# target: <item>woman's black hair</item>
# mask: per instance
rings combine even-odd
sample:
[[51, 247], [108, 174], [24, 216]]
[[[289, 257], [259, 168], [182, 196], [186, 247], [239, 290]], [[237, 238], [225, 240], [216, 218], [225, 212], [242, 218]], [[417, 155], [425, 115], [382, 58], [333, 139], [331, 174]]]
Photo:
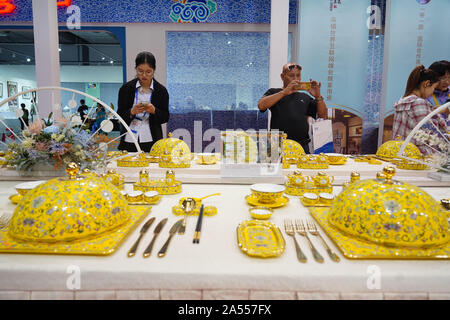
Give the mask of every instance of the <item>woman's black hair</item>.
[[450, 62], [446, 60], [440, 60], [442, 61], [437, 61], [433, 63], [428, 68], [434, 71], [442, 77], [443, 76], [448, 72], [449, 74], [450, 72]]
[[423, 65], [418, 65], [420, 66], [416, 66], [410, 74], [408, 79], [406, 88], [405, 93], [403, 97], [407, 97], [407, 96], [411, 95], [414, 90], [419, 88], [421, 83], [425, 81], [430, 81], [431, 84], [438, 82], [439, 82], [440, 76], [434, 71], [430, 69], [426, 69]]
[[140, 52], [136, 57], [135, 62], [135, 67], [137, 68], [139, 65], [144, 64], [148, 64], [151, 68], [155, 70], [156, 68], [156, 60], [153, 54], [149, 52], [145, 51], [144, 52]]

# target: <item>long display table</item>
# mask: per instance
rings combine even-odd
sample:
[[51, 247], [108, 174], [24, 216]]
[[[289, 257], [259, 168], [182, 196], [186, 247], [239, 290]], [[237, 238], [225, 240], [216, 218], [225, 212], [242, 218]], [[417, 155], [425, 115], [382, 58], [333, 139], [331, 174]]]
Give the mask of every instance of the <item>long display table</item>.
[[[450, 260], [347, 260], [321, 229], [320, 231], [328, 243], [341, 259], [338, 263], [331, 261], [318, 238], [311, 237], [314, 244], [325, 259], [324, 263], [317, 263], [313, 258], [305, 238], [296, 236], [308, 259], [307, 263], [298, 262], [292, 238], [286, 235], [283, 228], [283, 219], [295, 219], [311, 217], [308, 210], [301, 205], [298, 197], [288, 196], [290, 202], [283, 207], [275, 209], [270, 221], [280, 227], [286, 246], [285, 252], [279, 257], [266, 259], [249, 257], [240, 250], [237, 243], [236, 227], [242, 222], [250, 218], [245, 196], [250, 193], [249, 185], [183, 184], [181, 194], [163, 196], [161, 202], [153, 207], [149, 216], [156, 217], [156, 222], [144, 237], [135, 257], [127, 258], [127, 252], [137, 238], [143, 221], [111, 256], [31, 254], [0, 254], [0, 299], [257, 299], [450, 299]], [[181, 217], [173, 215], [171, 208], [184, 196], [199, 197], [220, 191], [221, 195], [203, 200], [204, 205], [215, 205], [218, 210], [217, 215], [204, 218], [200, 244], [192, 244], [196, 217], [188, 217], [186, 235], [175, 235], [165, 257], [159, 259], [156, 254], [167, 238], [170, 226]], [[12, 211], [15, 207], [7, 198], [15, 193], [14, 186], [18, 181], [1, 181], [0, 186], [0, 205], [3, 211]], [[149, 258], [143, 258], [142, 252], [152, 238], [154, 226], [163, 218], [169, 218], [168, 222], [157, 239], [152, 254]], [[423, 188], [437, 200], [450, 196], [449, 186]], [[334, 187], [334, 193], [338, 194], [341, 187]]]
[[[201, 165], [197, 164], [193, 161], [190, 168], [175, 168], [176, 179], [184, 183], [201, 183], [224, 184], [251, 184], [257, 182], [264, 182], [281, 184], [285, 182], [285, 176], [297, 170], [296, 165], [291, 165], [289, 169], [282, 169], [282, 175], [274, 176], [269, 174], [257, 176], [250, 176], [246, 175], [246, 171], [240, 171], [238, 176], [230, 177], [224, 177], [220, 162], [213, 165]], [[319, 170], [335, 177], [333, 184], [338, 186], [349, 180], [351, 171], [356, 171], [360, 173], [361, 179], [374, 178], [377, 172], [381, 172], [385, 166], [391, 163], [382, 161], [382, 164], [373, 165], [363, 162], [356, 162], [352, 159], [349, 159], [345, 165], [330, 165], [328, 169], [298, 169], [305, 175], [316, 175]], [[408, 183], [419, 186], [434, 186], [441, 187], [450, 186], [450, 181], [438, 181], [427, 176], [437, 170], [410, 170], [396, 169], [396, 173], [395, 178]], [[146, 168], [122, 167], [117, 167], [116, 163], [111, 163], [107, 169], [113, 169], [124, 175], [126, 182], [137, 182], [139, 175], [139, 171], [147, 168], [150, 173], [150, 178], [163, 178], [168, 168], [162, 168], [156, 163], [152, 163]], [[0, 168], [0, 181], [17, 180], [39, 180], [49, 178], [45, 173], [37, 173], [33, 176], [21, 176], [17, 171], [10, 169]]]

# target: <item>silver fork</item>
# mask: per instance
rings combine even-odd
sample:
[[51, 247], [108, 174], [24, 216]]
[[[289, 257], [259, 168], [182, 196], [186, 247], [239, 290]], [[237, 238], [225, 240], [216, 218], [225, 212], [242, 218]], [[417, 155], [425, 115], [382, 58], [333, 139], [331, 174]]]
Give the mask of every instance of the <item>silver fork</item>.
[[284, 226], [286, 234], [293, 237], [296, 249], [297, 257], [297, 259], [301, 262], [305, 263], [307, 262], [307, 258], [302, 251], [295, 237], [295, 233], [294, 228], [291, 221], [287, 219], [285, 219], [284, 222]]
[[307, 234], [305, 226], [302, 220], [296, 220], [295, 223], [295, 229], [297, 232], [299, 234], [305, 237], [308, 241], [314, 258], [317, 262], [322, 263], [324, 262], [324, 258], [322, 256], [317, 250], [314, 246]]
[[316, 225], [312, 220], [308, 219], [307, 222], [308, 230], [312, 235], [317, 236], [320, 238], [329, 256], [333, 261], [338, 262], [340, 261], [340, 259], [338, 255], [334, 253], [325, 241], [319, 232], [318, 229]]

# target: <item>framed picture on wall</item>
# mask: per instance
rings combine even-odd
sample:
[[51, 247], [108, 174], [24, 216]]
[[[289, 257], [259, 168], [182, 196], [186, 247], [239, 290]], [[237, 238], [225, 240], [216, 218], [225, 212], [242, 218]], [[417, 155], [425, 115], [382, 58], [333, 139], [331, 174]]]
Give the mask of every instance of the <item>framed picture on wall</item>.
[[3, 84], [4, 83], [0, 82], [0, 98], [3, 98]]
[[[18, 93], [18, 87], [17, 82], [9, 81], [7, 81], [7, 85], [8, 97], [14, 96], [14, 95]], [[14, 100], [8, 102], [8, 104], [11, 108], [13, 106], [17, 107], [18, 105], [18, 99], [14, 99]]]
[[[29, 92], [27, 93], [22, 95], [22, 98], [26, 99], [30, 99], [31, 97], [31, 93]], [[22, 86], [22, 91], [30, 90], [32, 88], [29, 86]]]

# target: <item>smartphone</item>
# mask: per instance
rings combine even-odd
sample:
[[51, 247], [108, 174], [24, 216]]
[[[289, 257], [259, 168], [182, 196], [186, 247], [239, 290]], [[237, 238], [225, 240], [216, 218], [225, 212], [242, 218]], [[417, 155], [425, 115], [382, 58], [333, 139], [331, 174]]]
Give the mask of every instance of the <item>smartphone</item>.
[[303, 90], [307, 91], [308, 90], [311, 88], [311, 82], [300, 82], [298, 85], [294, 86], [294, 89], [297, 90]]

